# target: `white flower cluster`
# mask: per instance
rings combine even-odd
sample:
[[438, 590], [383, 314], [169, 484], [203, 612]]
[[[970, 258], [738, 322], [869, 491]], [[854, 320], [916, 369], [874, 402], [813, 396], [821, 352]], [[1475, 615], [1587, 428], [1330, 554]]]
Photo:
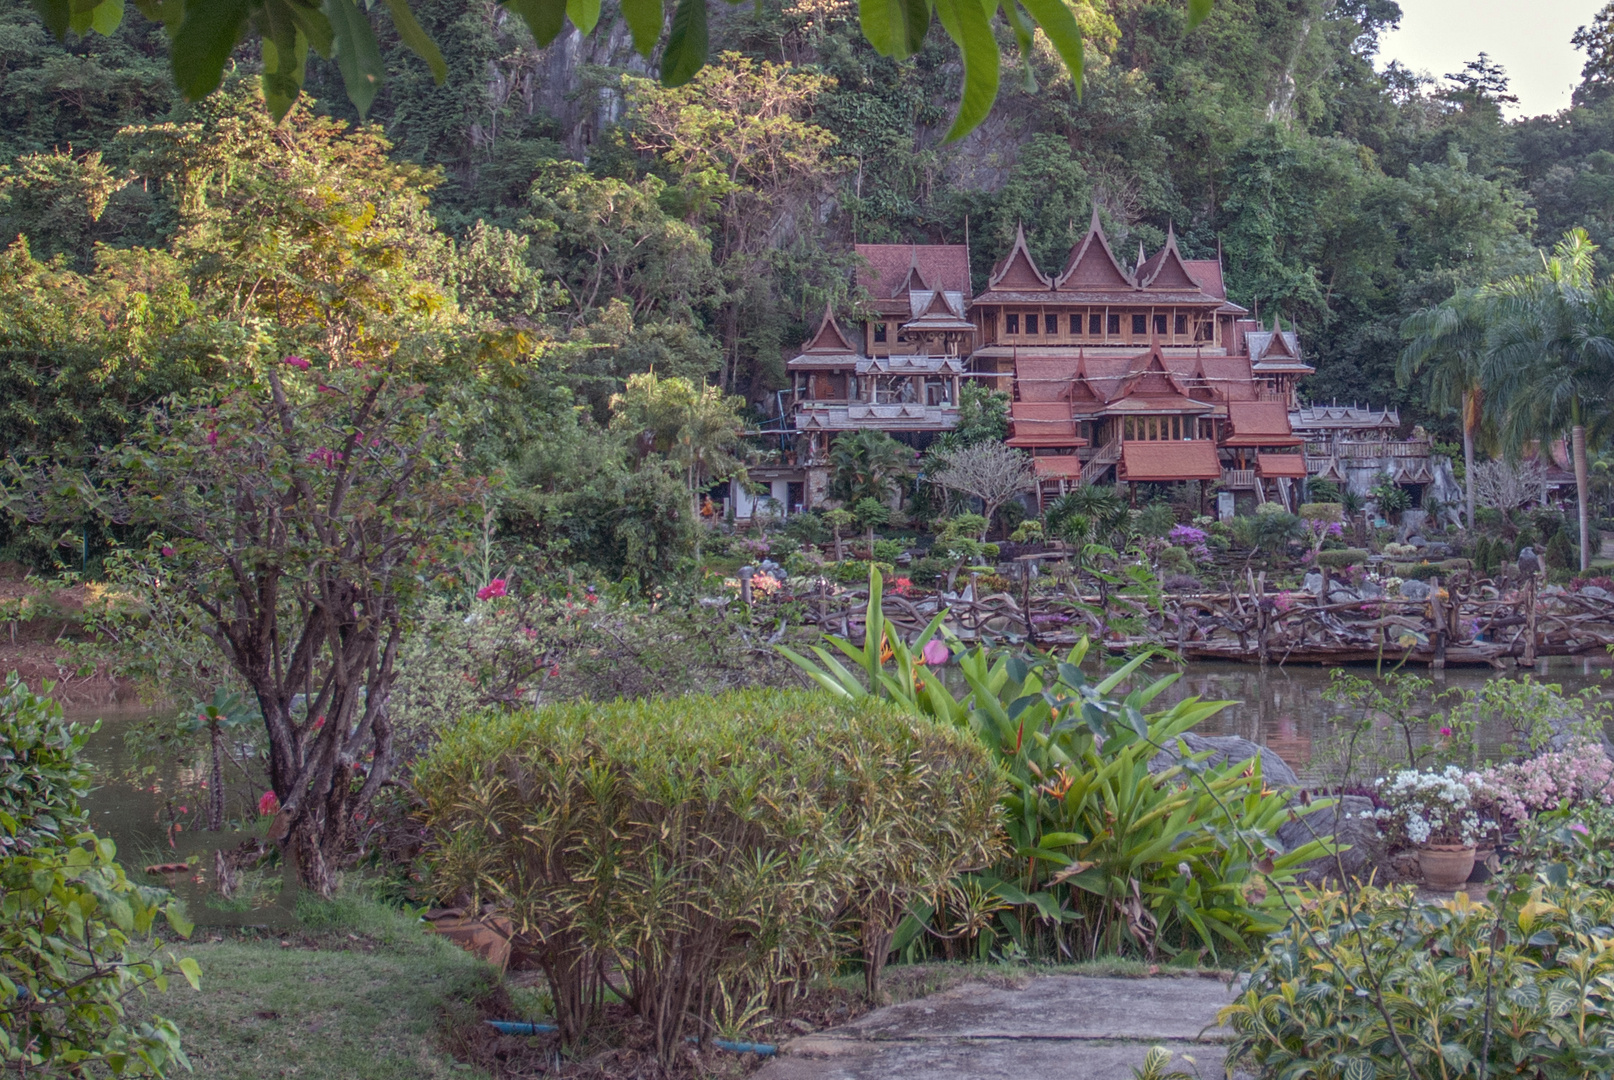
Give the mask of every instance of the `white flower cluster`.
[[1411, 843], [1422, 844], [1431, 842], [1473, 844], [1493, 828], [1494, 823], [1482, 817], [1472, 808], [1478, 777], [1454, 765], [1439, 771], [1402, 770], [1379, 781], [1380, 794], [1387, 807], [1377, 810], [1374, 815], [1381, 824], [1399, 828]]

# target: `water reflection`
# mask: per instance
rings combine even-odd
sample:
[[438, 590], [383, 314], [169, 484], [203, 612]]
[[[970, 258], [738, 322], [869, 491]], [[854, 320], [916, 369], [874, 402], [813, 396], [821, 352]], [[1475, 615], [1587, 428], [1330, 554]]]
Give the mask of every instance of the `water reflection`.
[[[1199, 730], [1207, 734], [1237, 735], [1271, 747], [1305, 780], [1318, 779], [1311, 771], [1314, 743], [1333, 729], [1328, 719], [1340, 710], [1324, 699], [1323, 692], [1330, 682], [1330, 669], [1316, 666], [1265, 667], [1225, 662], [1188, 663], [1181, 678], [1156, 701], [1168, 705], [1189, 696], [1237, 702], [1203, 724]], [[1437, 692], [1444, 689], [1476, 690], [1492, 680], [1530, 677], [1539, 682], [1560, 685], [1566, 695], [1596, 688], [1602, 700], [1614, 700], [1614, 665], [1608, 657], [1580, 658], [1544, 658], [1535, 668], [1503, 669], [1468, 667], [1434, 671], [1423, 668], [1403, 668], [1404, 672], [1433, 681]], [[1482, 755], [1494, 754], [1507, 737], [1507, 728], [1498, 720], [1481, 721], [1477, 736]], [[1379, 678], [1371, 666], [1354, 666], [1344, 670], [1363, 678]]]

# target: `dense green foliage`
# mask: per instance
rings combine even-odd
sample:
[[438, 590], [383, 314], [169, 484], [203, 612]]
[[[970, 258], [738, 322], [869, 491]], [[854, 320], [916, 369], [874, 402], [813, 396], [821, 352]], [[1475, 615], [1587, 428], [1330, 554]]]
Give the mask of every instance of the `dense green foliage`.
[[[88, 768], [77, 759], [87, 733], [63, 722], [60, 708], [53, 700], [31, 693], [12, 673], [0, 701], [0, 758], [5, 762], [5, 789], [0, 801], [0, 1058], [9, 1072], [57, 1075], [166, 1075], [177, 1065], [189, 1068], [174, 1024], [160, 1017], [126, 1022], [126, 998], [167, 987], [168, 973], [153, 935], [160, 921], [185, 936], [191, 930], [177, 902], [165, 891], [134, 884], [116, 862], [113, 842], [74, 829], [84, 821], [78, 799], [89, 783]], [[201, 976], [194, 959], [173, 962], [194, 988]]]
[[1300, 866], [1328, 853], [1327, 836], [1284, 852], [1275, 832], [1290, 817], [1289, 794], [1266, 790], [1258, 763], [1237, 762], [1209, 770], [1187, 753], [1169, 767], [1150, 768], [1158, 754], [1179, 748], [1177, 738], [1226, 705], [1189, 698], [1164, 711], [1147, 715], [1141, 710], [1176, 678], [1167, 675], [1118, 699], [1110, 695], [1148, 659], [1139, 656], [1102, 681], [1083, 672], [1086, 642], [1064, 657], [992, 656], [979, 645], [958, 657], [965, 684], [956, 694], [926, 669], [942, 615], [910, 647], [888, 631], [880, 609], [881, 581], [873, 574], [863, 646], [830, 636], [807, 657], [786, 648], [780, 650], [834, 697], [850, 701], [889, 699], [914, 715], [933, 717], [972, 732], [991, 752], [1011, 786], [1003, 801], [1010, 856], [959, 887], [952, 911], [927, 905], [908, 921], [901, 943], [907, 946], [932, 919], [939, 937], [975, 936], [979, 953], [986, 956], [999, 939], [1021, 950], [1068, 956], [1135, 950], [1149, 958], [1189, 950], [1243, 949], [1284, 924], [1281, 889], [1291, 885]]
[[687, 1033], [701, 1035], [757, 1003], [784, 1006], [798, 983], [833, 962], [840, 930], [858, 934], [868, 952], [883, 961], [897, 924], [910, 903], [932, 901], [951, 876], [995, 855], [998, 780], [984, 750], [968, 735], [871, 702], [851, 706], [818, 694], [773, 691], [467, 716], [419, 763], [413, 780], [430, 834], [427, 858], [436, 888], [445, 900], [499, 903], [528, 937], [548, 980], [563, 1037], [574, 1045], [585, 1035], [610, 990], [621, 995], [651, 1027], [660, 1057], [676, 1057]]

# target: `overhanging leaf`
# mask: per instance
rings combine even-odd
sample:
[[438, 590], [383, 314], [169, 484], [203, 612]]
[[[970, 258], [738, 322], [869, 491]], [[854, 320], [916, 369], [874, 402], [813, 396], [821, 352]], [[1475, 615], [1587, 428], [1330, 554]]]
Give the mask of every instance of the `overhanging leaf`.
[[114, 33], [123, 20], [125, 9], [124, 0], [103, 0], [93, 8], [90, 27], [104, 36], [109, 36]]
[[308, 44], [303, 38], [286, 0], [266, 0], [258, 18], [263, 62], [262, 82], [267, 106], [277, 123], [283, 119], [301, 93]]
[[859, 20], [865, 36], [878, 53], [897, 59], [903, 59], [912, 55], [917, 51], [928, 31], [931, 18], [931, 8], [927, 0], [859, 0]]
[[177, 87], [186, 98], [193, 101], [203, 98], [221, 84], [223, 69], [241, 36], [251, 12], [250, 0], [194, 0], [186, 6], [183, 20], [171, 43], [171, 62]]
[[54, 37], [60, 40], [64, 38], [68, 30], [72, 12], [71, 0], [32, 0], [33, 5], [40, 15], [46, 27]]
[[674, 15], [662, 60], [660, 74], [662, 85], [669, 87], [676, 87], [686, 84], [705, 63], [709, 42], [705, 0], [681, 0]]
[[650, 56], [660, 36], [664, 14], [662, 0], [622, 0], [621, 8], [624, 18], [628, 25], [636, 51], [646, 58]]
[[1083, 37], [1073, 15], [1064, 0], [1018, 0], [1046, 35], [1068, 70], [1079, 99], [1083, 90], [1084, 50]]
[[522, 18], [540, 46], [548, 45], [557, 37], [564, 25], [566, 12], [566, 0], [503, 0], [505, 6]]
[[1208, 17], [1212, 10], [1213, 0], [1189, 0], [1188, 7], [1189, 16], [1188, 23], [1190, 29], [1196, 27]]
[[325, 0], [325, 10], [333, 29], [336, 58], [350, 100], [356, 107], [361, 117], [365, 117], [385, 77], [385, 69], [370, 21], [351, 0]]
[[[427, 63], [437, 84], [441, 85], [446, 81], [447, 71], [446, 63], [437, 45], [421, 25], [409, 5], [408, 0], [386, 0], [401, 41], [413, 52]], [[598, 0], [595, 0], [596, 22], [598, 15]], [[592, 29], [592, 25], [582, 32], [587, 33]]]
[[601, 11], [601, 0], [567, 0], [567, 15], [575, 27], [585, 35], [592, 33], [599, 20]]

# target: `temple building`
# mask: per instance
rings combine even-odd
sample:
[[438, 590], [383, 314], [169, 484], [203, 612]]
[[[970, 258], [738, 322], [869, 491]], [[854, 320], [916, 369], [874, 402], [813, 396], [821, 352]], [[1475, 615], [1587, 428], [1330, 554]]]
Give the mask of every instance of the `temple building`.
[[805, 507], [819, 506], [826, 486], [828, 447], [843, 432], [884, 430], [920, 449], [936, 434], [957, 426], [960, 389], [970, 378], [1004, 391], [1011, 397], [1010, 444], [1030, 453], [1038, 481], [1036, 505], [1082, 484], [1170, 484], [1197, 480], [1202, 496], [1212, 483], [1254, 504], [1274, 499], [1294, 508], [1309, 457], [1291, 419], [1301, 415], [1296, 383], [1310, 372], [1293, 328], [1264, 325], [1226, 297], [1221, 259], [1186, 259], [1171, 227], [1160, 250], [1126, 265], [1115, 255], [1095, 211], [1086, 234], [1054, 274], [1037, 267], [1021, 229], [980, 292], [972, 295], [968, 249], [962, 245], [856, 245], [862, 264], [855, 281], [864, 296], [859, 324], [842, 323], [828, 307], [816, 331], [787, 364], [792, 380], [788, 417], [796, 439], [780, 487], [802, 492]]

